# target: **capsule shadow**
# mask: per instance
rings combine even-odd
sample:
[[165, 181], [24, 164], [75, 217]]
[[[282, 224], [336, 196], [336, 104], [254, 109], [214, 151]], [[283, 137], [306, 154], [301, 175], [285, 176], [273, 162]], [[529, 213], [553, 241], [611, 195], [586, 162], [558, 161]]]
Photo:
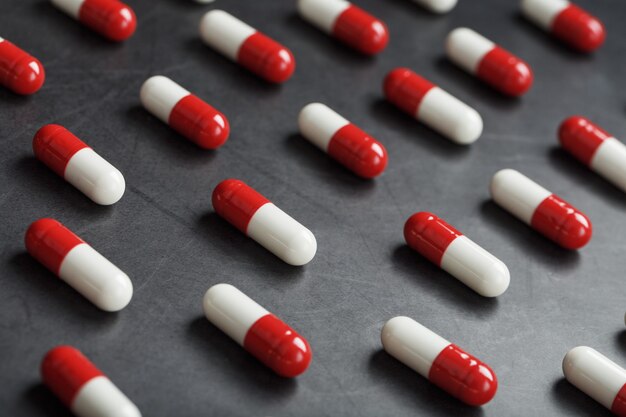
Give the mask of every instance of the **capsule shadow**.
[[415, 1], [399, 0], [387, 0], [387, 2], [392, 4], [396, 7], [400, 8], [407, 13], [411, 13], [429, 20], [438, 18], [442, 19], [447, 17], [449, 15], [445, 13], [434, 13], [419, 5]]
[[26, 389], [23, 394], [23, 398], [34, 411], [37, 410], [42, 415], [50, 417], [72, 417], [73, 415], [69, 409], [42, 383], [37, 383]]
[[615, 342], [619, 349], [620, 349], [626, 352], [626, 329], [624, 329], [620, 331], [615, 335]]
[[600, 404], [571, 384], [565, 378], [561, 378], [553, 384], [551, 392], [554, 402], [565, 415], [572, 416], [587, 416], [600, 417], [604, 416], [608, 417], [614, 415]]

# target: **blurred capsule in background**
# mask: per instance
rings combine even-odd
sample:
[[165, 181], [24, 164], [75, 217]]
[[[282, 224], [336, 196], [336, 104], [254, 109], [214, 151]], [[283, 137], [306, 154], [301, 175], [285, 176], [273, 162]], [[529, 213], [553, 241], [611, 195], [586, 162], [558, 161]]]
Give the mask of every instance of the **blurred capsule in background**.
[[45, 79], [45, 73], [44, 68], [40, 61], [10, 42], [0, 37], [0, 84], [17, 94], [24, 95], [28, 95], [36, 93], [43, 86]]
[[56, 7], [89, 28], [112, 41], [123, 41], [129, 38], [134, 34], [137, 24], [137, 19], [131, 7], [117, 0], [50, 0]]

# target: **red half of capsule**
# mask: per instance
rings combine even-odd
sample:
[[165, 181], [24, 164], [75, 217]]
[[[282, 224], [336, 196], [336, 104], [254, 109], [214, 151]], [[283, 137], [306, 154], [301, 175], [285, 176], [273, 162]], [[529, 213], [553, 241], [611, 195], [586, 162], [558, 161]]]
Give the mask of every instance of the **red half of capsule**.
[[520, 96], [526, 92], [531, 87], [533, 80], [533, 74], [528, 64], [509, 52], [496, 45], [492, 50], [485, 55], [479, 64], [477, 70], [477, 76], [481, 79], [501, 92], [514, 97]]
[[404, 236], [407, 243], [410, 247], [435, 264], [440, 266], [444, 254], [447, 248], [457, 237], [463, 234], [438, 217], [431, 213], [425, 212], [418, 212], [411, 216], [406, 222], [404, 228]]
[[388, 30], [384, 23], [357, 6], [351, 5], [337, 17], [332, 30], [333, 36], [350, 46], [365, 54], [371, 55], [376, 54], [383, 50], [387, 45], [389, 39]]
[[384, 170], [388, 161], [387, 152], [383, 145], [353, 124], [348, 124], [337, 131], [330, 140], [328, 147], [328, 154], [354, 172], [358, 175], [364, 178], [372, 178], [381, 174]]
[[76, 395], [85, 383], [96, 377], [105, 376], [102, 372], [78, 350], [70, 346], [59, 346], [50, 350], [45, 356], [41, 364], [40, 372], [44, 383], [66, 406], [70, 407]]
[[574, 4], [570, 4], [567, 8], [557, 15], [552, 24], [552, 33], [557, 37], [576, 49], [582, 52], [591, 52], [601, 46], [604, 42], [606, 35], [605, 29], [601, 21]]
[[307, 341], [282, 321], [272, 314], [268, 314], [255, 322], [248, 331], [244, 340], [244, 348], [254, 356], [278, 374], [285, 377], [294, 377], [304, 372], [309, 366], [312, 356], [311, 349]]
[[531, 226], [566, 249], [579, 249], [588, 243], [592, 235], [592, 225], [587, 216], [568, 203], [557, 196], [552, 194], [540, 203], [533, 214], [531, 221]]
[[594, 155], [602, 143], [607, 139], [611, 137], [608, 133], [587, 119], [579, 116], [573, 116], [563, 121], [559, 128], [558, 135], [562, 147], [586, 165], [590, 165]]
[[175, 105], [170, 114], [168, 123], [172, 128], [198, 145], [203, 148], [210, 149], [215, 149], [223, 145], [228, 138], [230, 131], [229, 123], [227, 119], [223, 114], [207, 103], [195, 96], [191, 94], [183, 98]]
[[212, 205], [217, 213], [242, 232], [247, 234], [247, 227], [252, 217], [261, 206], [270, 202], [270, 201], [255, 190], [240, 180], [234, 179], [228, 179], [219, 183], [214, 190], [212, 196]]
[[122, 41], [127, 39], [132, 36], [136, 29], [137, 21], [134, 11], [128, 5], [116, 0], [85, 0], [79, 11], [79, 20], [88, 27], [109, 39], [115, 41]]
[[290, 50], [260, 32], [256, 32], [245, 40], [239, 49], [237, 59], [238, 63], [247, 69], [270, 82], [277, 83], [281, 83], [289, 79], [292, 75], [295, 69], [295, 59]]
[[45, 72], [43, 66], [38, 60], [10, 42], [6, 40], [0, 42], [0, 84], [18, 94], [25, 95], [29, 95], [38, 91], [42, 86], [45, 80]]
[[615, 415], [620, 416], [626, 416], [626, 383], [620, 390], [616, 396], [611, 406], [611, 410]]
[[59, 125], [50, 124], [44, 126], [38, 130], [33, 139], [33, 149], [35, 156], [47, 166], [60, 176], [64, 177], [65, 170], [68, 163], [74, 154], [88, 146], [64, 127]]
[[465, 403], [474, 406], [480, 406], [490, 401], [495, 395], [498, 385], [496, 375], [490, 367], [471, 355], [465, 352], [454, 344], [451, 344], [442, 350], [432, 364], [429, 374], [429, 380], [444, 390]]
[[85, 242], [56, 220], [48, 218], [42, 218], [31, 224], [27, 230], [25, 236], [25, 245], [28, 252], [43, 265], [52, 272], [58, 275], [62, 263], [65, 257], [74, 247]]
[[410, 115], [415, 116], [420, 104], [424, 97], [435, 85], [407, 68], [396, 68], [386, 75], [384, 82], [383, 89], [386, 99]]

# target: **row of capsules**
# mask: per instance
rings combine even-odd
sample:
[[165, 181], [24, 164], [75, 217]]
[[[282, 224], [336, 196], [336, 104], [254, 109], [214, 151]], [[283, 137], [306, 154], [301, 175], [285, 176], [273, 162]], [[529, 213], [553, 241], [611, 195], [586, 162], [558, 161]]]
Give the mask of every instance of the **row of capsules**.
[[[490, 368], [411, 319], [396, 316], [383, 327], [382, 342], [388, 352], [458, 398], [472, 405], [483, 405], [495, 395], [497, 380]], [[206, 317], [280, 375], [291, 377], [303, 373], [311, 359], [311, 351], [305, 339], [229, 284], [217, 284], [206, 293], [204, 305]], [[118, 311], [127, 305], [133, 294], [129, 277], [54, 219], [40, 219], [27, 230], [26, 245], [30, 253], [104, 311]], [[485, 297], [501, 295], [509, 285], [509, 271], [503, 263], [433, 214], [422, 212], [411, 216], [404, 227], [405, 240], [411, 247]], [[213, 192], [213, 206], [220, 215], [289, 264], [304, 265], [314, 257], [317, 246], [312, 233], [240, 180], [225, 180]], [[589, 241], [592, 227], [586, 216], [518, 172], [503, 169], [492, 179], [491, 194], [496, 202], [566, 248], [577, 249]], [[114, 204], [124, 193], [123, 175], [62, 126], [47, 125], [36, 134], [33, 146], [37, 157], [99, 204]], [[475, 142], [482, 131], [482, 121], [475, 111], [408, 69], [395, 69], [385, 79], [384, 90], [388, 100], [459, 144]], [[270, 82], [283, 82], [292, 75], [295, 64], [293, 55], [285, 48], [224, 11], [215, 10], [206, 14], [201, 23], [201, 36], [207, 44]], [[323, 104], [313, 102], [301, 111], [298, 122], [302, 135], [359, 175], [368, 179], [379, 175], [388, 163], [384, 146]], [[140, 94], [143, 107], [203, 148], [216, 149], [227, 140], [229, 129], [225, 116], [166, 77], [157, 76], [145, 81]], [[522, 95], [532, 84], [532, 73], [526, 64], [470, 29], [460, 28], [449, 34], [446, 47], [450, 59], [504, 93], [513, 96]], [[42, 370], [46, 382], [79, 415], [94, 415], [100, 397], [115, 390], [118, 401], [107, 402], [115, 416], [125, 410], [136, 416], [139, 411], [112, 385], [92, 376], [71, 389], [66, 386], [84, 366], [94, 366], [72, 347], [59, 347], [47, 354]], [[304, 18], [364, 53], [373, 54], [385, 48], [388, 39], [385, 26], [355, 6], [336, 0], [316, 2], [303, 0], [297, 5]], [[585, 119], [577, 117], [566, 120], [560, 130], [560, 140], [566, 149], [623, 188], [625, 146]], [[565, 376], [593, 396], [594, 389], [584, 385], [585, 377], [569, 377], [585, 367], [572, 359], [590, 350], [576, 347], [564, 361]], [[560, 11], [552, 4], [552, 20], [566, 20], [559, 16], [574, 16], [583, 27], [596, 21], [574, 6], [564, 3]], [[521, 4], [526, 15], [537, 21], [545, 18], [547, 2], [525, 1]], [[82, 2], [52, 0], [64, 10], [83, 21]], [[552, 30], [581, 50], [591, 50], [589, 37], [581, 37], [579, 28], [575, 42], [562, 30]], [[602, 25], [596, 32], [596, 48], [604, 38]], [[99, 30], [112, 40], [123, 40], [109, 30]], [[118, 1], [111, 0], [111, 10], [124, 10]], [[445, 11], [431, 1], [432, 11]], [[369, 30], [356, 30], [356, 22]], [[88, 383], [99, 388], [82, 389]]]

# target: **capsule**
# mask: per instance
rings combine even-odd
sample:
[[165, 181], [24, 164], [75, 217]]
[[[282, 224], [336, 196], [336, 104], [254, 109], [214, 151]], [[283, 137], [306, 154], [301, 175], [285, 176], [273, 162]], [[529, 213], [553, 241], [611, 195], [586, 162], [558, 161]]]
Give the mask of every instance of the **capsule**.
[[74, 186], [97, 204], [108, 205], [116, 203], [123, 196], [125, 189], [125, 181], [123, 175], [118, 170], [65, 128], [59, 125], [50, 124], [44, 126], [38, 130], [33, 139], [33, 148], [35, 156], [57, 174]]
[[594, 349], [584, 346], [579, 346], [569, 351], [566, 355], [562, 364], [564, 376], [569, 382], [620, 417], [626, 417], [626, 371], [621, 367]]
[[383, 22], [356, 6], [345, 0], [299, 0], [297, 5], [300, 16], [324, 32], [330, 35], [363, 54], [372, 55], [379, 53], [387, 46], [389, 38], [387, 27]]
[[528, 64], [517, 57], [471, 29], [465, 28], [457, 28], [448, 35], [446, 43], [446, 50], [448, 58], [457, 65], [469, 73], [474, 75], [500, 92], [507, 95], [516, 97], [524, 94], [531, 87], [533, 80], [533, 74]]
[[0, 84], [17, 94], [24, 95], [28, 95], [36, 93], [42, 86], [45, 80], [45, 72], [41, 62], [26, 52], [10, 42], [0, 37]]
[[543, 235], [566, 249], [579, 249], [588, 243], [592, 235], [592, 225], [587, 216], [568, 203], [531, 180], [519, 172], [511, 169], [503, 169], [493, 176], [490, 187], [491, 198], [499, 205]]
[[135, 405], [99, 369], [76, 348], [69, 346], [59, 346], [50, 350], [45, 356], [41, 364], [41, 374], [43, 382], [76, 416], [83, 417], [141, 417], [141, 413]]
[[584, 10], [566, 0], [521, 0], [521, 6], [522, 14], [535, 24], [567, 44], [571, 47], [582, 52], [592, 52], [602, 45], [606, 36], [605, 29], [601, 21]]
[[112, 312], [121, 310], [130, 302], [133, 292], [133, 286], [128, 276], [62, 224], [54, 219], [44, 218], [33, 222], [28, 229], [25, 236], [25, 245], [30, 255], [102, 310]]
[[448, 12], [452, 10], [457, 4], [457, 0], [413, 0], [413, 2], [420, 5], [430, 11], [434, 13], [443, 14]]
[[432, 83], [406, 68], [396, 68], [387, 75], [384, 81], [384, 93], [387, 99], [399, 108], [436, 131], [458, 144], [470, 144], [476, 141], [482, 133], [483, 123], [481, 116], [475, 110]]
[[144, 108], [185, 137], [199, 146], [206, 149], [215, 149], [223, 145], [228, 138], [230, 130], [229, 122], [223, 114], [167, 77], [161, 76], [153, 76], [144, 82], [140, 91], [140, 98]]
[[425, 212], [418, 212], [411, 216], [404, 225], [404, 236], [408, 245], [430, 261], [455, 277], [481, 295], [487, 297], [495, 297], [501, 295], [508, 288], [510, 280], [509, 271], [505, 264], [440, 218], [431, 213]]
[[387, 151], [381, 143], [325, 105], [320, 103], [311, 103], [304, 107], [299, 114], [298, 122], [300, 133], [312, 143], [359, 176], [370, 179], [379, 175], [384, 171], [387, 164]]
[[412, 319], [407, 317], [399, 316], [389, 320], [384, 326], [381, 333], [381, 341], [386, 352], [414, 370], [434, 384], [462, 402], [472, 406], [480, 406], [486, 404], [495, 396], [498, 384], [496, 376], [491, 368], [479, 360]]
[[135, 31], [137, 23], [136, 17], [132, 9], [127, 5], [117, 0], [49, 0], [59, 9], [91, 29], [110, 40], [119, 42], [127, 39], [131, 37]]
[[295, 59], [290, 50], [226, 12], [221, 10], [212, 10], [205, 14], [200, 25], [200, 33], [203, 40], [206, 44], [263, 79], [275, 83], [281, 83], [289, 79], [295, 70]]
[[307, 341], [294, 330], [232, 285], [223, 283], [215, 285], [208, 289], [203, 300], [203, 307], [207, 319], [260, 361], [279, 375], [286, 377], [295, 377], [305, 372], [311, 362], [312, 354], [311, 349]]
[[562, 147], [580, 161], [624, 191], [626, 191], [626, 146], [621, 142], [587, 119], [579, 116], [572, 116], [564, 121], [559, 128], [558, 136]]

